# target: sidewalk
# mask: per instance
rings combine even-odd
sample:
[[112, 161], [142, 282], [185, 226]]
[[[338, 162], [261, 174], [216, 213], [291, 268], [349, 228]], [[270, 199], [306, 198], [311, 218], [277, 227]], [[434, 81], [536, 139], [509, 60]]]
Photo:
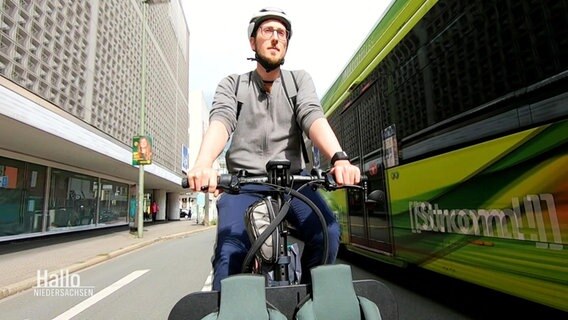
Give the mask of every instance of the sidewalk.
[[163, 240], [184, 237], [192, 233], [210, 229], [216, 227], [196, 224], [194, 220], [183, 219], [178, 221], [170, 221], [144, 225], [143, 238], [137, 238], [137, 234], [130, 233], [128, 226], [120, 227], [104, 230], [88, 231], [20, 241], [14, 243], [0, 244], [0, 299], [30, 288], [36, 285], [37, 272], [47, 270], [50, 274], [59, 274], [59, 270], [67, 270], [72, 273], [126, 253]]

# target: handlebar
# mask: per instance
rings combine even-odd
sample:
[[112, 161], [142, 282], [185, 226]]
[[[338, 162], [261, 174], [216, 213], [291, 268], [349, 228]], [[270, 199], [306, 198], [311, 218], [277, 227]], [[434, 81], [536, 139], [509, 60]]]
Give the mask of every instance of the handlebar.
[[[242, 171], [237, 174], [220, 174], [217, 178], [217, 189], [236, 194], [240, 192], [242, 185], [252, 184], [268, 186], [275, 192], [278, 203], [278, 209], [274, 209], [274, 216], [259, 236], [253, 242], [244, 260], [242, 269], [245, 273], [250, 271], [254, 256], [269, 237], [281, 226], [281, 222], [285, 219], [292, 198], [298, 199], [311, 208], [321, 224], [324, 240], [321, 261], [322, 266], [327, 263], [328, 242], [327, 225], [326, 219], [319, 208], [306, 196], [299, 191], [305, 187], [320, 188], [330, 191], [345, 188], [361, 189], [366, 196], [367, 178], [363, 174], [359, 185], [338, 185], [330, 171], [325, 172], [320, 169], [313, 168], [310, 175], [295, 175], [289, 174], [289, 160], [277, 160], [267, 163], [267, 176], [247, 176], [246, 171]], [[288, 270], [285, 266], [289, 260], [278, 258], [277, 264], [282, 268], [284, 273], [279, 273], [278, 279], [283, 276], [287, 279]], [[189, 182], [187, 178], [183, 178], [181, 184], [182, 188], [189, 188]], [[202, 186], [200, 191], [207, 191], [210, 186]], [[285, 250], [279, 250], [281, 255], [286, 256]], [[285, 194], [290, 196], [287, 200], [283, 201]], [[282, 243], [286, 245], [285, 235]]]
[[[297, 182], [306, 184], [310, 183], [324, 188], [325, 190], [330, 191], [336, 190], [342, 188], [364, 188], [364, 184], [367, 180], [366, 175], [361, 175], [360, 185], [347, 185], [339, 186], [335, 181], [334, 177], [329, 173], [322, 174], [324, 173], [319, 172], [311, 175], [289, 175], [288, 181], [277, 181], [276, 185], [282, 185], [291, 186], [292, 184]], [[232, 193], [239, 193], [241, 185], [250, 184], [262, 184], [266, 185], [270, 184], [268, 176], [249, 176], [249, 177], [232, 174], [220, 174], [217, 178], [217, 189], [218, 189]], [[183, 178], [181, 184], [182, 188], [189, 188], [189, 182], [187, 178]], [[203, 186], [200, 190], [206, 191], [209, 186]]]

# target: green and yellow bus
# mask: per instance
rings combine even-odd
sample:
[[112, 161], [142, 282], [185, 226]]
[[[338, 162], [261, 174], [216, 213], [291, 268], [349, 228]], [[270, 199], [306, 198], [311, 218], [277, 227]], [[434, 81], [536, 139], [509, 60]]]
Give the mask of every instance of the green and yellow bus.
[[568, 310], [568, 0], [549, 1], [447, 0], [394, 0], [390, 6], [322, 99], [326, 116], [348, 154], [369, 178], [369, 194], [353, 191], [337, 192], [327, 195], [329, 203], [337, 209], [342, 228], [342, 241], [347, 249], [382, 261], [402, 266], [412, 264], [450, 276], [563, 310]]

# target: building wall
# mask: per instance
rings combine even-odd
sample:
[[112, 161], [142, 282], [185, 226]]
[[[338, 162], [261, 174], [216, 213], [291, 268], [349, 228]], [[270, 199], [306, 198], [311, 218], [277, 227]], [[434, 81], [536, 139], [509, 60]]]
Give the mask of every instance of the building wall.
[[[60, 0], [0, 0], [0, 181], [0, 241], [76, 229], [88, 229], [133, 222], [139, 168], [132, 166], [132, 138], [139, 134], [142, 94], [142, 74], [146, 74], [144, 133], [153, 136], [153, 164], [146, 166], [144, 195], [149, 199], [152, 193], [158, 194], [163, 212], [168, 212], [166, 194], [180, 193], [182, 145], [189, 145], [188, 79], [189, 33], [179, 0], [172, 0], [168, 3], [148, 5], [141, 0], [96, 0], [82, 1]], [[142, 63], [142, 33], [146, 34], [146, 64]]]
[[[104, 0], [81, 1], [42, 0], [34, 1], [0, 0], [0, 75], [28, 90], [127, 146], [131, 145], [133, 136], [139, 132], [140, 119], [142, 57], [143, 5], [141, 0], [124, 0], [120, 1]], [[145, 132], [154, 138], [154, 162], [175, 173], [181, 173], [181, 145], [188, 142], [188, 88], [189, 34], [179, 0], [164, 4], [147, 5], [146, 27], [147, 37], [146, 76], [147, 74]]]

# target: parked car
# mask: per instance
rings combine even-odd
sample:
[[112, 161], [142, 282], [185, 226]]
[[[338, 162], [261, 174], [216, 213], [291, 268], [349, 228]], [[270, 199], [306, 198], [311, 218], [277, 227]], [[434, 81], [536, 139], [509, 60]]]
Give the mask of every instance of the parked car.
[[191, 209], [187, 208], [184, 208], [180, 209], [180, 218], [183, 218], [188, 217], [186, 218], [191, 219], [192, 214]]

